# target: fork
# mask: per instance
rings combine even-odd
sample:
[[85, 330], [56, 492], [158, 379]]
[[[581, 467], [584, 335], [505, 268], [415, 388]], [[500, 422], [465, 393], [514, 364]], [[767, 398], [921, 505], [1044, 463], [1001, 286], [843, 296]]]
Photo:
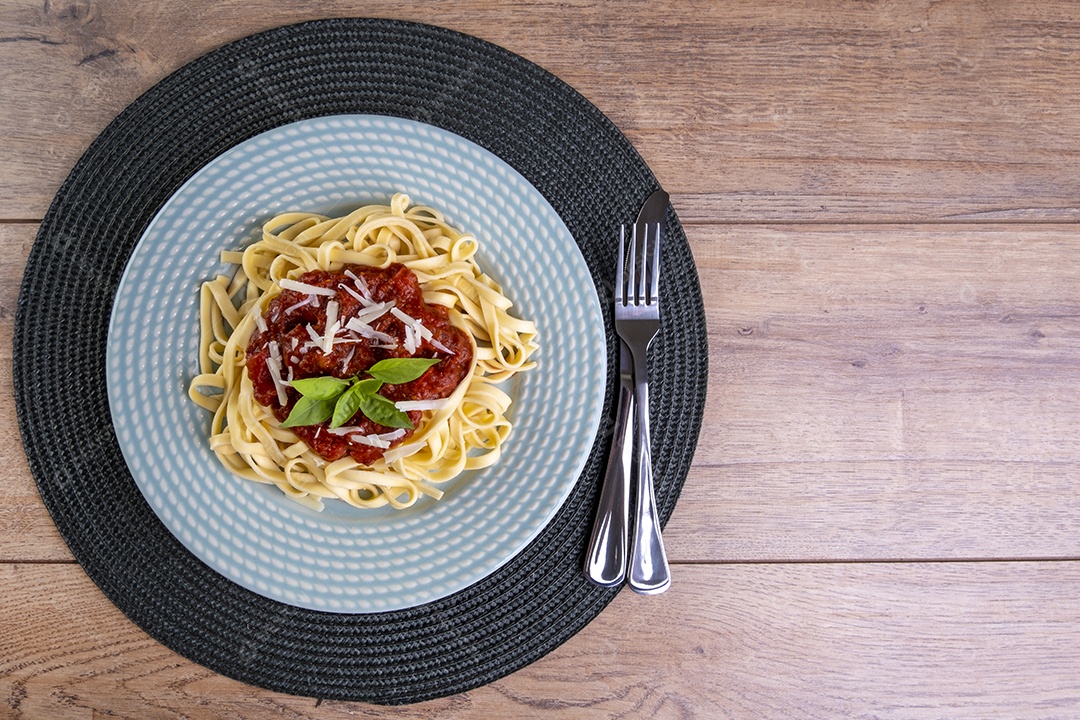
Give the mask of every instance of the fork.
[[633, 227], [628, 259], [625, 263], [626, 225], [621, 226], [616, 267], [615, 298], [615, 329], [631, 352], [633, 360], [637, 463], [634, 467], [637, 505], [633, 534], [629, 584], [634, 591], [643, 594], [656, 594], [665, 591], [670, 584], [670, 573], [661, 535], [654, 490], [650, 447], [647, 350], [659, 328], [659, 274], [661, 223], [644, 223], [639, 237], [637, 223]]

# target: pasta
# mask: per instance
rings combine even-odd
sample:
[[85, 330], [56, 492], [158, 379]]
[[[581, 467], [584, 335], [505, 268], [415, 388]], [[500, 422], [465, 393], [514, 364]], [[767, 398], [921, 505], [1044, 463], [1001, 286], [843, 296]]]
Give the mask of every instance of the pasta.
[[[497, 283], [481, 271], [475, 259], [478, 243], [475, 237], [450, 227], [436, 209], [412, 205], [407, 194], [395, 194], [388, 205], [368, 205], [338, 219], [299, 211], [276, 216], [263, 226], [261, 238], [241, 251], [223, 251], [222, 261], [240, 266], [233, 277], [220, 276], [201, 285], [199, 371], [189, 385], [190, 400], [212, 413], [208, 445], [226, 469], [245, 479], [275, 485], [291, 499], [321, 511], [324, 499], [335, 498], [358, 507], [408, 508], [424, 495], [441, 498], [439, 485], [465, 472], [497, 463], [512, 426], [505, 416], [512, 400], [500, 387], [507, 379], [534, 366], [533, 353], [538, 349], [535, 323], [511, 315], [512, 304]], [[400, 263], [416, 275], [426, 304], [445, 307], [450, 322], [469, 336], [474, 351], [469, 372], [445, 402], [425, 411], [413, 435], [367, 466], [348, 456], [327, 462], [256, 400], [244, 355], [250, 339], [265, 323], [262, 317], [269, 303], [300, 276], [315, 270], [338, 272], [346, 266], [385, 267]]]

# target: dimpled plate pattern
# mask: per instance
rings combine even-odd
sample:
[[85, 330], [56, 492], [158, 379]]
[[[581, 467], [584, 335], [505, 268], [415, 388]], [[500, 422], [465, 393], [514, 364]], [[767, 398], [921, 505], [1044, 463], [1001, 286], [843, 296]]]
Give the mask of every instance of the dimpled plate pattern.
[[[138, 243], [117, 290], [107, 341], [107, 388], [117, 439], [137, 485], [160, 520], [194, 555], [232, 581], [266, 597], [309, 609], [343, 613], [381, 612], [416, 606], [454, 593], [493, 572], [533, 539], [554, 515], [577, 481], [597, 434], [606, 380], [604, 327], [594, 282], [569, 230], [541, 194], [500, 158], [455, 134], [414, 121], [381, 116], [351, 115], [309, 119], [274, 129], [235, 146], [200, 170], [160, 210]], [[262, 223], [281, 211], [303, 210], [338, 216], [362, 204], [386, 203], [396, 191], [408, 193], [414, 203], [440, 208], [453, 226], [478, 236], [480, 266], [502, 284], [519, 314], [537, 322], [540, 345], [537, 368], [517, 377], [507, 388], [514, 402], [508, 414], [515, 427], [495, 467], [466, 473], [442, 487], [447, 493], [438, 503], [426, 497], [407, 510], [361, 510], [330, 499], [321, 514], [288, 500], [277, 488], [236, 478], [221, 467], [206, 443], [210, 415], [189, 401], [186, 387], [197, 369], [199, 283], [231, 268], [220, 264], [219, 253], [257, 237]]]

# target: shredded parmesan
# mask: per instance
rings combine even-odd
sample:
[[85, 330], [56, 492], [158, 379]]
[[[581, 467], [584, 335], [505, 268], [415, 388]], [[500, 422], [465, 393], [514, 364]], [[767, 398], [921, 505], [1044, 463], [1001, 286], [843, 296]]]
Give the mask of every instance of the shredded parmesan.
[[281, 352], [277, 342], [273, 342], [268, 343], [269, 356], [267, 359], [267, 366], [274, 384], [279, 404], [284, 407], [288, 401], [285, 389], [285, 385], [281, 373], [282, 368], [281, 361]]
[[388, 344], [393, 344], [396, 348], [396, 339], [389, 335], [375, 330], [365, 323], [359, 321], [355, 318], [351, 318], [346, 324], [345, 328], [355, 332], [366, 338], [376, 340]]
[[383, 434], [362, 435], [358, 434], [350, 435], [349, 439], [360, 444], [368, 445], [382, 449], [389, 449], [391, 442], [405, 435], [405, 429], [399, 429], [392, 432]]
[[421, 340], [426, 340], [437, 349], [451, 355], [456, 354], [439, 341], [435, 339], [430, 329], [423, 325], [422, 321], [409, 315], [394, 306], [390, 311], [394, 316], [405, 324], [406, 330], [406, 340], [405, 347], [410, 354], [414, 354], [419, 347]]
[[404, 436], [406, 432], [404, 429], [399, 429], [383, 434], [363, 434], [362, 428], [358, 426], [343, 426], [338, 428], [327, 428], [328, 433], [338, 436], [348, 436], [349, 440], [365, 445], [382, 449], [388, 449], [393, 441], [398, 439]]
[[395, 308], [396, 302], [392, 300], [387, 302], [372, 304], [360, 311], [355, 315], [355, 319], [363, 323], [368, 324]]
[[366, 307], [370, 305], [372, 301], [368, 300], [355, 290], [346, 285], [343, 284], [338, 287], [344, 290], [351, 295]]
[[450, 355], [457, 354], [433, 337], [428, 337], [427, 339], [429, 343], [437, 349]]
[[410, 316], [400, 309], [395, 307], [391, 309], [391, 313], [397, 318], [407, 325], [415, 327], [420, 325], [420, 321], [417, 319]]
[[308, 295], [302, 300], [292, 305], [285, 309], [284, 313], [288, 314], [301, 307], [307, 306], [312, 304], [312, 302], [315, 298], [315, 296]]
[[266, 332], [268, 328], [267, 327], [265, 320], [261, 314], [256, 307], [254, 313], [254, 321], [260, 332]]
[[336, 297], [336, 291], [329, 288], [324, 288], [293, 280], [286, 278], [282, 278], [279, 282], [280, 287], [311, 295], [321, 295], [331, 297]]
[[356, 275], [351, 270], [345, 270], [344, 273], [353, 280], [355, 285], [365, 299], [369, 301], [373, 300], [369, 287], [364, 279]]
[[336, 428], [327, 428], [328, 432], [334, 435], [343, 436], [362, 432], [362, 428], [358, 426], [344, 426]]
[[404, 325], [405, 339], [404, 346], [407, 352], [411, 355], [415, 354], [419, 346], [418, 339], [412, 326], [408, 325]]
[[349, 349], [349, 351], [344, 359], [343, 364], [343, 368], [342, 372], [347, 372], [350, 364], [354, 356], [355, 352], [355, 347]]
[[440, 410], [447, 405], [449, 400], [445, 399], [402, 401], [395, 402], [396, 407], [403, 412], [414, 411]]
[[333, 350], [334, 338], [341, 325], [337, 322], [338, 309], [338, 305], [337, 301], [332, 300], [327, 303], [326, 330], [322, 342], [322, 349], [324, 353], [328, 354]]

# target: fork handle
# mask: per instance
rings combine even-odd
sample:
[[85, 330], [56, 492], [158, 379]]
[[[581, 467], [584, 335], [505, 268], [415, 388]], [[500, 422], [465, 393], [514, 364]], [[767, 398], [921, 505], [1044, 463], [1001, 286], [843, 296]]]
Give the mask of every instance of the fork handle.
[[646, 363], [635, 356], [635, 415], [637, 434], [636, 492], [637, 504], [630, 569], [629, 586], [636, 592], [642, 594], [657, 594], [666, 591], [670, 584], [670, 572], [662, 539], [655, 498], [650, 447], [648, 384], [648, 377], [638, 377], [637, 368], [643, 368], [641, 375], [646, 375]]
[[586, 554], [585, 573], [590, 580], [603, 587], [617, 587], [625, 581], [627, 564], [630, 479], [633, 442], [630, 419], [633, 412], [634, 399], [632, 390], [622, 383], [620, 390], [616, 420], [609, 457], [589, 546]]

